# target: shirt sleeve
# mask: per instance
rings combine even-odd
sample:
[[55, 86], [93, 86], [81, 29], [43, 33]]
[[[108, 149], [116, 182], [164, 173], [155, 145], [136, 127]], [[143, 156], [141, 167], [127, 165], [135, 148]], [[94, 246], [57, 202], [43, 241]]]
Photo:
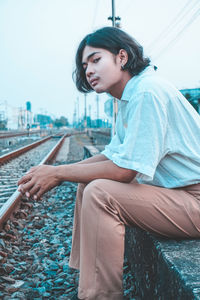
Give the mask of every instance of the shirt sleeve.
[[100, 153], [104, 155], [109, 159], [112, 160], [112, 155], [117, 152], [118, 152], [119, 145], [121, 145], [123, 141], [121, 137], [120, 138], [121, 124], [121, 116], [120, 105], [118, 108], [119, 110], [117, 116], [115, 127], [115, 134], [112, 138], [109, 144], [105, 146], [105, 149]]
[[121, 143], [117, 130], [115, 134], [112, 138], [109, 144], [105, 146], [105, 149], [100, 153], [106, 156], [107, 158], [112, 160], [112, 158], [113, 154], [117, 152], [119, 150], [117, 150], [119, 146], [120, 144], [121, 146]]
[[161, 99], [152, 93], [148, 92], [144, 92], [134, 97], [134, 99], [130, 99], [129, 103], [127, 119], [127, 127], [123, 141], [117, 138], [117, 133], [115, 139], [113, 139], [113, 144], [117, 143], [117, 147], [108, 147], [107, 152], [104, 154], [117, 165], [124, 168], [132, 169], [147, 176], [148, 178], [152, 180], [156, 169], [165, 152], [165, 141], [167, 122], [167, 116], [166, 109]]

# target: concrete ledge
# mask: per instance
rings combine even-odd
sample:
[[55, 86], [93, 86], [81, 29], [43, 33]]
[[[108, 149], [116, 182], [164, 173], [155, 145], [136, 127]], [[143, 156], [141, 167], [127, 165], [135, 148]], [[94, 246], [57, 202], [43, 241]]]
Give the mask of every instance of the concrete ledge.
[[139, 296], [145, 300], [183, 300], [200, 299], [200, 240], [171, 240], [159, 238], [138, 228], [126, 228], [126, 247], [125, 254], [130, 264], [130, 266], [135, 278], [135, 286]]
[[84, 159], [85, 159], [98, 154], [100, 153], [98, 149], [95, 147], [91, 145], [84, 145]]

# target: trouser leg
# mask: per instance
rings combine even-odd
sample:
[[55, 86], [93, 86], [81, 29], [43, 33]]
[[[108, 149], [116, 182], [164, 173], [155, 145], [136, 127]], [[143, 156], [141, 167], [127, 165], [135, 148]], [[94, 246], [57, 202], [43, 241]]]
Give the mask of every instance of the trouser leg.
[[[106, 222], [100, 222], [102, 218], [99, 213], [99, 204], [95, 209], [96, 201], [93, 201], [93, 195], [97, 201], [101, 203], [101, 190], [98, 196], [93, 183], [90, 183], [85, 190], [86, 185], [82, 184], [78, 185], [76, 200], [72, 241], [72, 248], [70, 257], [69, 266], [73, 268], [80, 269], [79, 292], [79, 297], [83, 299], [98, 299], [103, 300], [105, 299], [122, 300], [122, 281], [124, 246], [124, 225], [120, 222], [119, 226], [120, 227], [110, 233], [115, 235], [116, 242], [112, 243], [109, 238], [110, 234], [107, 233], [106, 230], [112, 231], [112, 227], [108, 224], [113, 222], [109, 220]], [[116, 257], [112, 262], [112, 256], [107, 256], [107, 252], [113, 252], [113, 258]], [[117, 267], [118, 271], [117, 273], [115, 267]], [[117, 252], [117, 257], [114, 253]], [[110, 269], [110, 263], [112, 267]]]
[[80, 268], [80, 232], [81, 218], [82, 198], [84, 189], [86, 185], [81, 183], [82, 184], [78, 184], [78, 186], [76, 196], [76, 200], [74, 212], [73, 228], [72, 239], [72, 247], [70, 255], [69, 264], [69, 266], [73, 268], [78, 269]]
[[124, 249], [124, 242], [125, 226], [119, 217], [118, 212], [112, 202], [111, 196], [104, 194], [98, 184], [99, 180], [95, 180], [86, 186], [83, 194], [81, 216], [80, 261], [79, 298], [81, 299], [116, 300], [121, 300], [123, 293], [122, 284]]
[[200, 207], [199, 203], [200, 197], [200, 184], [196, 191], [186, 190], [170, 190], [162, 188], [136, 184], [128, 184], [107, 180], [100, 179], [94, 181], [87, 185], [83, 193], [82, 200], [82, 205], [79, 211], [80, 224], [79, 225], [80, 267], [79, 297], [82, 299], [122, 299], [122, 272], [124, 248], [124, 224], [132, 226], [138, 226], [146, 230], [166, 236], [171, 237], [200, 237]]

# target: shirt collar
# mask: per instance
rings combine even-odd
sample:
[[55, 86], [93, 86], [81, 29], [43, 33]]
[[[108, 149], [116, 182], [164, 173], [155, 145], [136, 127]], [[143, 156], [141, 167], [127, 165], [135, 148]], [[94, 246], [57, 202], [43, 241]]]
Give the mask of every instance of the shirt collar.
[[145, 75], [151, 74], [155, 72], [152, 66], [148, 66], [141, 72], [137, 75], [133, 76], [127, 83], [123, 91], [122, 96], [120, 100], [129, 102], [133, 94], [133, 90], [134, 88], [143, 76], [147, 76]]

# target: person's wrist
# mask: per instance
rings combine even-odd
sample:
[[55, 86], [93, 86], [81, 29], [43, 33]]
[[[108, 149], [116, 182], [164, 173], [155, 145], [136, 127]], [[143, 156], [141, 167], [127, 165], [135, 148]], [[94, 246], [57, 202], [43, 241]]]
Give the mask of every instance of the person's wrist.
[[67, 180], [67, 175], [66, 177], [67, 171], [68, 170], [66, 170], [68, 166], [66, 165], [63, 165], [59, 166], [55, 166], [55, 178], [57, 179], [58, 183], [59, 184], [63, 183], [62, 182]]
[[63, 180], [64, 182], [63, 177], [62, 170], [61, 166], [56, 166], [55, 165], [54, 170], [55, 175], [54, 175], [58, 183], [59, 186], [62, 182]]

